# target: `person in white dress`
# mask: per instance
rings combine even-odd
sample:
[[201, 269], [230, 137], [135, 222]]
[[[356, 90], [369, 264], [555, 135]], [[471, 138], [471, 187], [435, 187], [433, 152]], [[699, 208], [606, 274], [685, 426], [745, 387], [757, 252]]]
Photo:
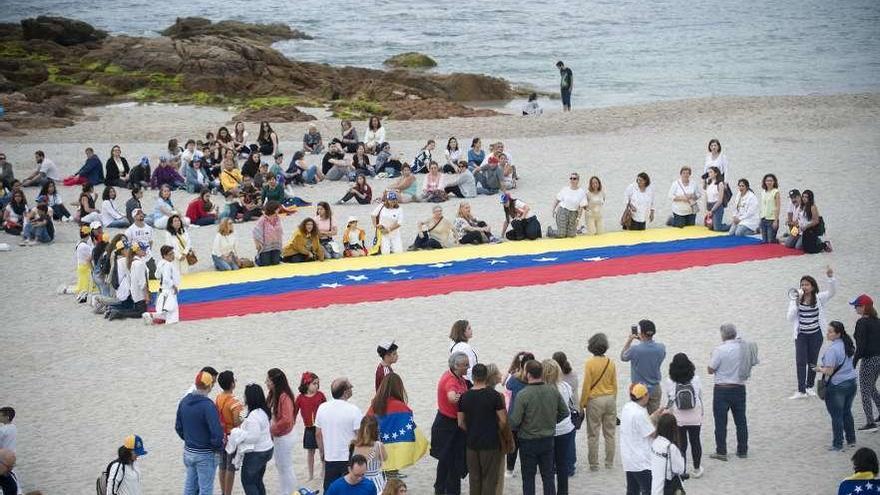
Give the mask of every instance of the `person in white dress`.
[[164, 245], [170, 246], [173, 250], [174, 258], [172, 262], [176, 264], [179, 273], [183, 274], [188, 272], [189, 266], [186, 255], [192, 251], [192, 243], [188, 232], [180, 215], [175, 213], [168, 219], [164, 241]]
[[704, 182], [707, 178], [706, 175], [710, 167], [717, 167], [721, 173], [723, 177], [728, 177], [729, 169], [729, 163], [726, 155], [722, 154], [722, 148], [719, 140], [712, 138], [707, 145], [708, 151], [704, 162], [703, 177]]

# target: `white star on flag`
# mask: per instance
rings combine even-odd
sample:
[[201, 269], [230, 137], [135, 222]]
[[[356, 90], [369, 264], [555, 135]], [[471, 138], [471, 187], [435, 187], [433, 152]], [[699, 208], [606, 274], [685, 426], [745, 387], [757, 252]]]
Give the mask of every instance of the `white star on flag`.
[[411, 430], [413, 429], [413, 427], [412, 423], [409, 423], [406, 425], [406, 429]]
[[354, 281], [361, 281], [366, 280], [369, 278], [367, 276], [363, 275], [349, 275], [348, 274], [347, 279]]
[[429, 265], [427, 266], [434, 268], [442, 268], [452, 266], [452, 263], [444, 263], [440, 262], [435, 264]]
[[582, 258], [583, 261], [592, 261], [590, 262], [601, 261], [609, 258], [605, 258], [598, 256], [594, 257], [586, 258]]
[[541, 257], [543, 258], [539, 258], [533, 259], [533, 261], [538, 262], [544, 262], [555, 261], [559, 258], [553, 257]]
[[338, 288], [343, 286], [344, 285], [335, 282], [331, 284], [321, 284], [320, 287], [323, 288]]
[[399, 436], [398, 435], [396, 432], [392, 434], [392, 438], [395, 439]]
[[490, 260], [488, 264], [493, 265], [501, 263], [509, 263], [505, 260], [501, 260], [493, 259], [494, 260]]
[[389, 268], [389, 270], [387, 272], [391, 274], [396, 275], [404, 273], [408, 273], [408, 270], [406, 269], [399, 269]]
[[406, 430], [402, 428], [399, 432], [399, 433], [402, 437], [406, 432]]
[[390, 436], [388, 434], [384, 434], [383, 437], [384, 440], [386, 440], [390, 439]]

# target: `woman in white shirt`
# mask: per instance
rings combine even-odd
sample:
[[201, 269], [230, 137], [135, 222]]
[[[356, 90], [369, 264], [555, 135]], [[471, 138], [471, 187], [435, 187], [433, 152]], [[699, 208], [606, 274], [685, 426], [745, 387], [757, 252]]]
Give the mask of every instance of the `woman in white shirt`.
[[444, 153], [445, 154], [446, 162], [443, 167], [443, 172], [449, 174], [453, 174], [458, 171], [457, 164], [462, 158], [462, 153], [459, 147], [457, 139], [454, 137], [450, 137], [447, 143], [447, 146]]
[[705, 223], [708, 228], [715, 231], [722, 231], [727, 229], [723, 223], [723, 219], [725, 207], [723, 200], [726, 187], [723, 176], [718, 168], [713, 166], [709, 168], [707, 180], [704, 185], [704, 189], [706, 193], [706, 205], [707, 211]]
[[[500, 200], [504, 210], [505, 218], [501, 231], [507, 239], [512, 241], [521, 240], [534, 240], [541, 237], [541, 226], [535, 214], [527, 203], [521, 200], [513, 198], [509, 193], [502, 193]], [[508, 226], [512, 228], [508, 231]]]
[[685, 473], [686, 466], [684, 458], [673, 440], [678, 437], [678, 428], [675, 416], [663, 413], [658, 419], [655, 437], [651, 445], [651, 495], [661, 495], [665, 493], [664, 488], [667, 483], [682, 487], [680, 476]]
[[745, 236], [754, 235], [757, 231], [760, 223], [759, 204], [758, 198], [750, 188], [749, 180], [741, 178], [738, 182], [738, 188], [739, 192], [736, 201], [736, 212], [733, 218], [728, 235], [737, 236]]
[[473, 335], [473, 330], [468, 320], [457, 320], [453, 325], [450, 332], [450, 338], [452, 342], [449, 349], [449, 356], [457, 352], [463, 353], [467, 355], [469, 363], [467, 372], [464, 376], [465, 379], [472, 383], [472, 378], [471, 371], [474, 365], [478, 363], [476, 352], [469, 342]]
[[102, 195], [101, 220], [104, 228], [127, 228], [130, 224], [125, 215], [121, 213], [115, 205], [116, 193], [115, 187], [108, 186], [103, 189]]
[[216, 270], [221, 271], [237, 270], [239, 267], [237, 253], [237, 239], [234, 230], [231, 218], [224, 218], [220, 223], [218, 227], [218, 231], [214, 238], [212, 248], [212, 259]]
[[[231, 431], [228, 442], [235, 443], [233, 451], [243, 452], [243, 456], [240, 469], [242, 487], [246, 495], [261, 495], [267, 493], [263, 480], [267, 463], [272, 458], [274, 446], [270, 432], [270, 424], [271, 412], [267, 404], [262, 387], [257, 384], [250, 384], [245, 387], [245, 403], [248, 409], [247, 415], [240, 426]], [[227, 445], [227, 453], [231, 449]]]
[[398, 194], [394, 191], [388, 191], [383, 202], [373, 211], [371, 216], [379, 238], [380, 248], [381, 254], [385, 255], [393, 253], [399, 253], [404, 251], [400, 230], [404, 217], [403, 213], [398, 201]]
[[557, 195], [553, 207], [553, 211], [557, 226], [556, 233], [551, 232], [548, 236], [561, 238], [570, 237], [575, 237], [577, 233], [577, 222], [580, 209], [586, 205], [586, 191], [579, 186], [579, 174], [572, 172], [569, 177], [569, 185], [561, 189]]
[[[568, 480], [571, 475], [572, 455], [576, 432], [570, 413], [560, 421], [556, 423], [554, 435], [554, 458], [556, 469], [557, 493], [568, 494]], [[554, 359], [547, 359], [541, 362], [543, 369], [543, 379], [546, 384], [557, 387], [562, 399], [568, 406], [570, 411], [575, 410], [573, 398], [573, 391], [570, 385], [561, 379], [561, 368]]]
[[642, 172], [637, 175], [636, 181], [628, 186], [625, 192], [626, 209], [627, 207], [631, 214], [631, 220], [628, 226], [623, 226], [627, 230], [645, 230], [647, 222], [653, 222], [655, 213], [654, 204], [654, 195], [653, 188], [650, 187], [650, 178], [647, 173]]
[[680, 170], [680, 177], [672, 183], [668, 195], [669, 198], [672, 202], [672, 211], [673, 213], [671, 225], [675, 227], [695, 226], [696, 215], [698, 208], [698, 200], [701, 195], [700, 189], [695, 182], [690, 180], [692, 172], [691, 168], [687, 166], [683, 166]]
[[700, 433], [704, 411], [701, 384], [699, 377], [695, 375], [695, 366], [685, 353], [677, 353], [670, 362], [668, 377], [663, 381], [662, 389], [666, 393], [667, 409], [675, 416], [679, 429], [678, 447], [683, 456], [690, 447], [693, 464], [692, 476], [697, 479], [703, 475], [703, 470], [701, 466], [702, 448], [700, 437]]
[[386, 141], [385, 130], [378, 116], [372, 116], [369, 121], [367, 130], [364, 137], [364, 142], [367, 152], [374, 154], [379, 151], [379, 146]]
[[727, 157], [721, 153], [722, 149], [719, 140], [712, 138], [707, 145], [708, 151], [705, 159], [703, 172], [704, 174], [703, 181], [708, 178], [704, 176], [708, 171], [710, 167], [717, 167], [723, 176], [727, 177], [729, 172], [728, 167], [729, 163]]
[[147, 454], [143, 447], [143, 443], [139, 436], [131, 434], [118, 449], [118, 458], [109, 465], [107, 470], [106, 493], [116, 495], [141, 495], [143, 491], [141, 480], [141, 474], [135, 463], [139, 457]]
[[192, 243], [189, 235], [180, 216], [175, 213], [168, 220], [165, 234], [164, 245], [171, 246], [174, 251], [174, 259], [171, 263], [176, 263], [181, 274], [187, 273], [189, 265], [186, 258], [187, 254], [192, 250]]

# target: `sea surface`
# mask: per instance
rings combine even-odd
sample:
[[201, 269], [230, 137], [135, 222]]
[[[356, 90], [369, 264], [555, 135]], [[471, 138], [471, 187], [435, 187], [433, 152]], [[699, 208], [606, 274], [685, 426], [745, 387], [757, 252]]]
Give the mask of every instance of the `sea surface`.
[[333, 64], [380, 68], [385, 58], [404, 51], [420, 51], [438, 60], [438, 72], [474, 72], [497, 76], [544, 91], [558, 92], [559, 76], [554, 64], [561, 59], [574, 71], [574, 106], [596, 107], [694, 97], [823, 94], [880, 91], [880, 0], [684, 1], [581, 0], [487, 1], [475, 2], [408, 0], [359, 1], [347, 0], [252, 0], [245, 2], [206, 0], [22, 0], [0, 0], [0, 21], [8, 22], [43, 14], [60, 15], [81, 19], [112, 33], [155, 35], [180, 16], [198, 16], [254, 22], [281, 22], [312, 35], [316, 39], [280, 41], [275, 47], [291, 58]]

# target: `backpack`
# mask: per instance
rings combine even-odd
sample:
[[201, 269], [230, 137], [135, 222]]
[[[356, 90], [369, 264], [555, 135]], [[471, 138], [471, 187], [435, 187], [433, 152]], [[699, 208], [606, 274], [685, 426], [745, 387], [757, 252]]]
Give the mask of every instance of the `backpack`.
[[[109, 462], [106, 468], [96, 480], [96, 491], [97, 495], [116, 495], [117, 492], [113, 489], [113, 484], [109, 479], [109, 475], [113, 464], [118, 463], [118, 459]], [[107, 492], [108, 485], [111, 485], [111, 491]], [[122, 472], [124, 477], [124, 466], [123, 464]], [[115, 478], [113, 482], [116, 482]]]
[[722, 206], [726, 208], [731, 200], [733, 195], [732, 191], [727, 183], [725, 181], [725, 186], [722, 197]]
[[695, 409], [696, 403], [695, 390], [691, 382], [684, 384], [676, 383], [675, 388], [674, 400], [676, 408], [680, 410], [686, 410]]

